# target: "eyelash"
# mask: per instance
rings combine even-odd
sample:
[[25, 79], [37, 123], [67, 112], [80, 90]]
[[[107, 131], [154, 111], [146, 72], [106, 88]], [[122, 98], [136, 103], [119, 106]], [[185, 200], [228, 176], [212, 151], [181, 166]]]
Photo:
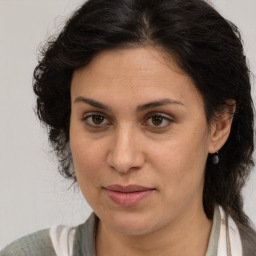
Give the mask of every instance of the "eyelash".
[[[167, 128], [170, 124], [174, 122], [174, 120], [168, 116], [168, 118], [166, 115], [158, 113], [149, 113], [142, 124], [145, 127], [149, 127], [153, 129], [162, 129]], [[108, 127], [114, 122], [108, 121], [108, 117], [101, 113], [91, 113], [87, 115], [85, 115], [82, 119], [82, 120], [85, 124], [87, 126], [97, 129], [103, 129]], [[159, 119], [157, 120], [154, 121], [158, 121], [159, 120], [161, 123], [160, 125], [156, 125], [152, 124], [152, 118], [154, 118]], [[104, 123], [95, 124], [95, 122], [91, 119], [93, 118], [98, 118]], [[162, 123], [163, 121], [166, 124], [162, 125]], [[106, 122], [105, 124], [104, 122], [105, 120]], [[151, 120], [151, 124], [149, 123]]]
[[[142, 124], [145, 126], [149, 126], [154, 129], [162, 129], [167, 128], [170, 124], [174, 122], [174, 120], [170, 117], [163, 114], [157, 113], [151, 113], [151, 114], [147, 116], [146, 121]], [[156, 125], [152, 124], [153, 118], [156, 118], [160, 120], [161, 122], [161, 124], [160, 125]], [[151, 124], [148, 124], [149, 121], [151, 121]], [[162, 123], [163, 122], [166, 124], [162, 125]], [[155, 121], [157, 121], [156, 119]]]
[[[97, 117], [104, 121], [107, 120], [107, 117], [104, 115], [100, 113], [92, 113], [88, 115], [87, 115], [82, 118], [82, 120], [85, 124], [86, 125], [93, 128], [100, 129], [98, 128], [103, 128], [102, 124], [96, 125], [98, 124], [93, 123], [92, 119], [90, 122], [89, 120], [95, 117]], [[107, 126], [111, 125], [111, 122], [108, 122]], [[104, 125], [106, 125], [105, 123]]]

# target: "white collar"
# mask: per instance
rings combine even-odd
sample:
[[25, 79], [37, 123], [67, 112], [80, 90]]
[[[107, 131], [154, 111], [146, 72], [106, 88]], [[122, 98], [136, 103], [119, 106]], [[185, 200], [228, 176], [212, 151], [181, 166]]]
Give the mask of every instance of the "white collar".
[[242, 246], [241, 239], [237, 225], [235, 223], [231, 217], [226, 215], [224, 211], [220, 206], [219, 209], [221, 220], [220, 233], [218, 245], [218, 251], [217, 256], [242, 256]]
[[[224, 211], [221, 207], [215, 207], [214, 215], [213, 228], [211, 229], [216, 229], [211, 232], [211, 236], [214, 236], [218, 231], [219, 235], [212, 241], [215, 249], [213, 253], [212, 249], [206, 252], [206, 256], [242, 256], [242, 245], [240, 236], [239, 231], [237, 226], [231, 217], [227, 217]], [[52, 242], [54, 248], [57, 256], [73, 256], [73, 247], [75, 232], [75, 228], [64, 226], [55, 226], [50, 229], [50, 235]], [[218, 242], [218, 247], [216, 246]], [[214, 227], [214, 225], [218, 227]]]

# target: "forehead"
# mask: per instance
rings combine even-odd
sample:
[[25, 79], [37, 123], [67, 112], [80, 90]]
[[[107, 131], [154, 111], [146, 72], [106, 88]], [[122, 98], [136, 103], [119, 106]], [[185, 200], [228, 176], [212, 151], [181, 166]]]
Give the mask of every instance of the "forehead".
[[143, 48], [128, 49], [116, 50], [111, 50], [102, 52], [95, 57], [88, 65], [74, 72], [71, 88], [71, 97], [84, 96], [95, 97], [99, 100], [107, 101], [110, 95], [105, 92], [111, 93], [111, 99], [131, 98], [132, 102], [139, 98], [140, 101], [150, 101], [168, 96], [175, 100], [188, 102], [192, 100], [202, 102], [202, 98], [195, 86], [191, 78], [178, 66], [176, 61], [170, 54], [163, 50], [149, 47]]
[[175, 60], [170, 54], [163, 50], [159, 48], [145, 47], [139, 48], [125, 49], [115, 50], [107, 50], [100, 53], [95, 56], [89, 64], [79, 70], [75, 71], [75, 75], [84, 72], [88, 73], [92, 72], [99, 75], [106, 78], [119, 78], [135, 76], [144, 77], [149, 77], [160, 76], [170, 69], [174, 72], [178, 74], [185, 74], [178, 66]]

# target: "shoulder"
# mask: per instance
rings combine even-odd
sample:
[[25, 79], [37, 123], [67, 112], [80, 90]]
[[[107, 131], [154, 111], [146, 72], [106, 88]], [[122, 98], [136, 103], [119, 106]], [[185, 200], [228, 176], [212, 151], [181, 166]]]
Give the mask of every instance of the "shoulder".
[[95, 256], [95, 240], [98, 221], [99, 220], [95, 213], [92, 213], [90, 217], [86, 220], [86, 222], [82, 224], [77, 227], [75, 236], [74, 240], [73, 253], [74, 256], [86, 255]]
[[45, 229], [47, 230], [42, 230], [23, 237], [13, 242], [5, 247], [0, 253], [1, 256], [14, 256], [18, 255], [25, 256], [56, 256], [51, 240], [49, 233], [49, 229]]
[[98, 219], [96, 215], [93, 212], [90, 217], [86, 221], [86, 222], [76, 227], [61, 226], [63, 225], [53, 227], [50, 229], [39, 231], [23, 237], [15, 241], [7, 246], [0, 252], [0, 256], [56, 256], [56, 254], [61, 255], [69, 255], [73, 254], [74, 256], [87, 255], [95, 256], [95, 236], [97, 227]]
[[253, 228], [249, 227], [239, 226], [239, 229], [242, 243], [243, 249], [243, 254], [244, 256], [248, 256], [255, 255], [256, 247], [256, 232]]

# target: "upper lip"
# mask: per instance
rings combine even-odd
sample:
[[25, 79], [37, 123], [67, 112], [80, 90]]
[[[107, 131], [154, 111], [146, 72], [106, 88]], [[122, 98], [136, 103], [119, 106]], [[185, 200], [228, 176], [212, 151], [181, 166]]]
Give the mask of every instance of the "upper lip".
[[117, 192], [129, 193], [130, 192], [138, 192], [150, 190], [153, 190], [153, 188], [151, 188], [139, 185], [130, 185], [124, 186], [117, 184], [113, 184], [115, 185], [111, 185], [104, 187], [106, 190]]

